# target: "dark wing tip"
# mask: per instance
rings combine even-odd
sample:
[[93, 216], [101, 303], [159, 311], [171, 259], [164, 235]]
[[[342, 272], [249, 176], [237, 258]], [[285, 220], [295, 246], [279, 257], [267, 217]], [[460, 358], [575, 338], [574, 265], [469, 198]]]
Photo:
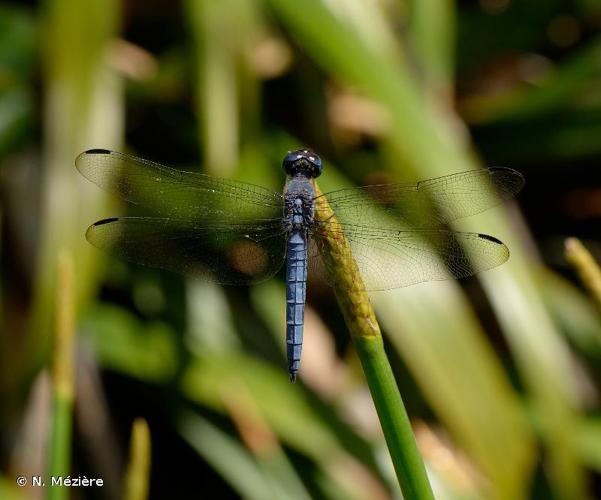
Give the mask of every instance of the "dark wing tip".
[[289, 378], [291, 383], [295, 383], [297, 379], [297, 373], [295, 372], [290, 372], [289, 374]]
[[98, 149], [92, 149], [86, 150], [83, 154], [95, 155], [102, 154], [110, 154], [112, 153], [110, 150], [97, 148]]
[[505, 246], [503, 242], [496, 238], [492, 236], [485, 234], [479, 233], [478, 236], [480, 238], [497, 244]]
[[488, 170], [491, 174], [491, 175], [500, 177], [505, 180], [503, 183], [505, 187], [509, 189], [509, 194], [512, 196], [518, 193], [524, 187], [525, 183], [525, 178], [522, 173], [514, 169], [507, 167], [496, 166], [488, 168]]
[[113, 217], [109, 218], [103, 219], [92, 224], [90, 227], [94, 227], [99, 226], [119, 220], [117, 217]]
[[98, 247], [96, 240], [97, 235], [95, 231], [97, 227], [116, 222], [120, 219], [117, 217], [112, 217], [110, 218], [103, 219], [94, 223], [87, 228], [85, 235], [86, 239], [93, 245]]
[[[94, 155], [109, 155], [113, 153], [112, 151], [105, 149], [90, 149], [81, 153], [77, 156], [75, 160], [75, 164], [78, 169], [81, 172], [84, 167], [86, 157]], [[84, 174], [86, 177], [88, 176]]]

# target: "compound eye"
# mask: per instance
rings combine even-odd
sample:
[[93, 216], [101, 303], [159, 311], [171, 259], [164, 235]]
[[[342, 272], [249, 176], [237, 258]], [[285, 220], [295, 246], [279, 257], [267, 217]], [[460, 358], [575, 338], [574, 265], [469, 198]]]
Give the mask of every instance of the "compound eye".
[[292, 168], [296, 160], [297, 161], [299, 157], [299, 156], [298, 152], [290, 152], [284, 157], [282, 165], [287, 174], [291, 174], [292, 172]]
[[298, 172], [303, 172], [312, 177], [316, 177], [320, 175], [322, 171], [322, 162], [318, 155], [307, 149], [302, 149], [290, 152], [283, 158], [283, 167], [288, 175], [293, 175]]
[[319, 156], [315, 155], [311, 155], [309, 158], [309, 159], [321, 172], [322, 166], [321, 158]]
[[310, 163], [312, 167], [312, 176], [314, 177], [318, 177], [322, 172], [323, 168], [321, 158], [317, 155], [313, 153], [309, 153], [306, 157], [306, 158]]

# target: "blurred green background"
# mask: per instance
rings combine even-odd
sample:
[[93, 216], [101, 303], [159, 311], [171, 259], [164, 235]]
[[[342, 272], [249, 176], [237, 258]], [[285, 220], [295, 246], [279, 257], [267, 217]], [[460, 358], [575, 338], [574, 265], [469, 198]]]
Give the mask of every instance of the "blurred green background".
[[76, 379], [71, 476], [103, 477], [105, 487], [71, 490], [71, 498], [122, 498], [132, 422], [139, 416], [148, 422], [152, 444], [150, 498], [381, 499], [401, 497], [375, 412], [331, 289], [321, 283], [309, 283], [305, 348], [299, 384], [290, 385], [285, 368], [284, 285], [280, 278], [249, 289], [218, 287], [107, 258], [84, 241], [85, 227], [103, 217], [126, 213], [127, 208], [81, 177], [74, 168], [74, 156], [89, 147], [117, 149], [178, 167], [282, 189], [281, 157], [290, 149], [307, 145], [320, 153], [328, 165], [319, 185], [325, 190], [377, 182], [413, 181], [487, 165], [507, 165], [524, 173], [527, 186], [514, 202], [460, 222], [458, 228], [489, 233], [503, 240], [513, 252], [508, 264], [462, 282], [441, 282], [371, 295], [385, 333], [388, 353], [436, 494], [439, 499], [586, 499], [601, 493], [600, 309], [563, 256], [564, 237], [577, 236], [600, 259], [601, 162], [601, 0], [405, 0], [49, 0], [0, 2], [0, 209], [2, 278], [0, 292], [0, 498], [42, 498], [43, 488], [16, 488], [15, 476], [46, 475], [51, 408], [48, 369], [61, 289], [57, 285], [57, 256], [64, 251], [73, 256], [76, 326]]

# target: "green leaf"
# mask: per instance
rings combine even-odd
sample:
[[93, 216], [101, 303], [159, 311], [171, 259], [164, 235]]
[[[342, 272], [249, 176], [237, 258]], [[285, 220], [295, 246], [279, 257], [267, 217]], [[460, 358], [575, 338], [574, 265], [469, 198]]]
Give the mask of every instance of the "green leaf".
[[144, 324], [128, 311], [118, 307], [104, 304], [99, 304], [92, 308], [90, 312], [82, 322], [82, 327], [91, 335], [99, 360], [104, 367], [150, 382], [166, 382], [174, 376], [177, 369], [177, 349], [175, 343], [175, 334], [171, 327], [163, 323], [154, 321]]

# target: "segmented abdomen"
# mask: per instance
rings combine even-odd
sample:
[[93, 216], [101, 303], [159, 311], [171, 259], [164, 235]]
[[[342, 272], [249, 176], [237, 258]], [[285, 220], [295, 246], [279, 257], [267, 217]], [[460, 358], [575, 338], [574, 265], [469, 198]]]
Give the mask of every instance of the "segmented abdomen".
[[286, 333], [288, 368], [291, 380], [294, 381], [299, 370], [303, 338], [304, 312], [306, 293], [307, 269], [307, 238], [300, 230], [292, 233], [288, 241], [286, 267], [286, 300], [287, 304], [286, 315]]

